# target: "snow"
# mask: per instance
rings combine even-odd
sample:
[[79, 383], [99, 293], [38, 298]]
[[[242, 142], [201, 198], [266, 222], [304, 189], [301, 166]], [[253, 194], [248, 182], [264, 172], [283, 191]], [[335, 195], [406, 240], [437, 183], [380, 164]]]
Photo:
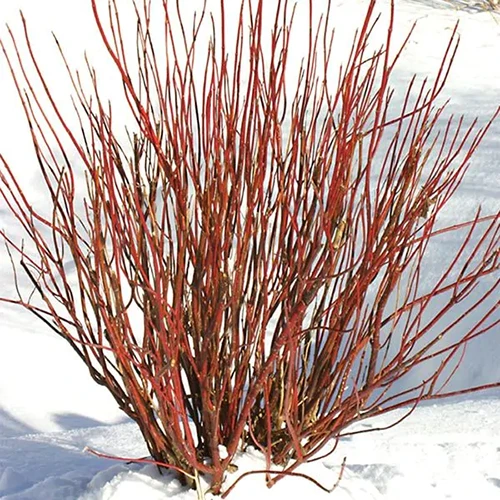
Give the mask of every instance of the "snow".
[[[136, 426], [125, 419], [107, 392], [91, 382], [86, 369], [68, 345], [22, 311], [0, 304], [0, 498], [8, 500], [67, 500], [196, 499], [196, 492], [186, 490], [171, 474], [160, 475], [155, 466], [111, 462], [83, 451], [86, 447], [119, 457], [142, 457], [148, 454]], [[339, 486], [329, 495], [304, 478], [289, 477], [267, 490], [263, 475], [250, 475], [239, 482], [229, 497], [238, 500], [250, 498], [271, 499], [331, 498], [335, 500], [465, 499], [476, 498], [487, 500], [500, 498], [500, 393], [494, 392], [472, 398], [419, 406], [402, 424], [383, 431], [355, 433], [386, 427], [398, 420], [405, 410], [355, 424], [329, 457], [299, 469], [330, 489], [335, 484], [347, 457]], [[459, 19], [460, 48], [444, 95], [451, 97], [449, 113], [465, 113], [470, 122], [477, 115], [484, 124], [498, 104], [500, 16], [474, 8], [475, 2], [440, 0], [398, 0], [396, 4], [397, 25], [395, 39], [400, 41], [415, 20], [419, 20], [415, 33], [398, 66], [397, 77], [402, 87], [414, 72], [423, 77], [434, 73], [455, 23]], [[63, 70], [49, 36], [51, 31], [57, 33], [71, 60], [81, 61], [84, 49], [98, 69], [106, 68], [104, 56], [99, 49], [88, 0], [44, 0], [11, 0], [0, 4], [0, 20], [11, 24], [19, 34], [18, 8], [25, 12], [42, 64], [52, 67], [51, 78], [61, 99], [68, 98], [63, 79], [57, 78]], [[444, 216], [447, 223], [471, 216], [479, 203], [489, 213], [500, 210], [500, 123], [495, 123], [474, 159], [472, 169]], [[37, 192], [36, 167], [14, 89], [6, 74], [5, 60], [0, 59], [0, 150], [11, 163], [19, 165], [36, 199], [43, 201], [43, 194]], [[472, 342], [453, 385], [454, 389], [500, 380], [500, 344], [492, 337]], [[338, 40], [346, 41], [367, 0], [334, 0], [340, 21]], [[227, 487], [244, 471], [266, 468], [259, 453], [251, 449], [237, 457], [238, 471], [227, 477]], [[9, 257], [2, 251], [0, 258], [0, 277], [3, 297], [13, 293]], [[0, 226], [15, 234], [16, 229], [4, 208], [0, 204]], [[439, 264], [439, 248], [434, 259], [430, 258], [429, 277]], [[5, 40], [8, 33], [3, 26], [0, 35]], [[383, 11], [388, 1], [380, 0]]]
[[[228, 498], [242, 499], [258, 497], [262, 500], [281, 498], [296, 500], [304, 498], [347, 500], [409, 500], [425, 498], [429, 500], [480, 498], [486, 500], [500, 498], [500, 398], [490, 398], [421, 406], [407, 420], [392, 428], [371, 433], [365, 431], [388, 426], [403, 415], [404, 410], [356, 424], [349, 431], [362, 433], [342, 437], [333, 454], [321, 461], [303, 466], [299, 471], [308, 474], [329, 489], [337, 482], [344, 456], [347, 460], [341, 481], [332, 494], [328, 494], [303, 478], [289, 477], [279, 482], [271, 489], [266, 488], [263, 475], [248, 476], [240, 481]], [[146, 450], [136, 426], [131, 423], [50, 433], [24, 434], [0, 438], [0, 498], [11, 500], [49, 499], [54, 500], [78, 499], [83, 500], [157, 500], [171, 498], [178, 500], [195, 500], [196, 494], [183, 487], [171, 474], [160, 475], [153, 465], [114, 464], [83, 452], [84, 446], [125, 457], [145, 455]], [[239, 475], [246, 471], [265, 468], [264, 459], [251, 448], [237, 458], [238, 471], [226, 478], [229, 486]]]

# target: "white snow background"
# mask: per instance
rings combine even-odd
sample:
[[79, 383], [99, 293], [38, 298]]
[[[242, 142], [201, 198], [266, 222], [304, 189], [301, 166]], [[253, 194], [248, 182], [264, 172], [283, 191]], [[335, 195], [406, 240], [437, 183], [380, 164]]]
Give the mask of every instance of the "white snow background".
[[[196, 499], [195, 491], [186, 491], [170, 474], [160, 476], [154, 467], [115, 463], [84, 453], [85, 446], [111, 454], [127, 457], [141, 457], [148, 453], [134, 424], [127, 421], [107, 392], [92, 382], [85, 368], [67, 344], [23, 311], [0, 304], [0, 498], [11, 500], [112, 500]], [[329, 495], [304, 479], [287, 478], [268, 491], [261, 475], [242, 479], [230, 496], [233, 500], [327, 498], [334, 500], [500, 499], [500, 390], [467, 398], [423, 405], [401, 424], [388, 430], [344, 437], [330, 457], [300, 469], [329, 488], [336, 482], [344, 456], [347, 463], [340, 483]], [[487, 12], [454, 9], [447, 0], [396, 0], [396, 41], [401, 40], [416, 19], [418, 26], [400, 62], [397, 73], [401, 88], [414, 72], [423, 77], [434, 74], [456, 20], [460, 20], [461, 44], [444, 95], [451, 98], [449, 113], [465, 114], [470, 120], [477, 116], [484, 123], [500, 103], [500, 16]], [[106, 73], [110, 65], [99, 43], [88, 0], [3, 0], [0, 4], [0, 37], [7, 39], [6, 21], [20, 38], [19, 8], [25, 13], [38, 57], [60, 102], [70, 104], [67, 82], [50, 31], [56, 33], [70, 61], [82, 69], [85, 50], [110, 93], [115, 80]], [[493, 127], [474, 158], [470, 172], [444, 215], [446, 224], [472, 216], [480, 203], [487, 214], [500, 211], [500, 120]], [[36, 202], [43, 203], [43, 194], [37, 191], [36, 165], [24, 117], [4, 60], [0, 56], [0, 151], [26, 182], [27, 189]], [[499, 330], [470, 345], [463, 364], [451, 389], [458, 389], [500, 379]], [[337, 42], [349, 39], [366, 6], [367, 0], [333, 0], [335, 8], [334, 24], [338, 27]], [[11, 265], [5, 250], [0, 250], [1, 296], [13, 294]], [[390, 425], [405, 412], [401, 411], [356, 424], [352, 430], [367, 430]], [[264, 467], [259, 455], [251, 450], [238, 458], [239, 473]], [[0, 203], [0, 226], [19, 239], [23, 236]], [[438, 254], [429, 264], [428, 277], [439, 271]], [[388, 0], [379, 1], [380, 10], [387, 11]], [[324, 0], [315, 0], [318, 10]]]

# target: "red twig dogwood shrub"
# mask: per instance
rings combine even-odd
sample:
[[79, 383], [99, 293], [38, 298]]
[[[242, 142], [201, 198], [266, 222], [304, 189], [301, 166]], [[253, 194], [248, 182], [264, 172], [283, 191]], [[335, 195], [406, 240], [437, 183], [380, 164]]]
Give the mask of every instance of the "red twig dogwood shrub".
[[[19, 34], [2, 43], [26, 114], [50, 209], [38, 209], [30, 203], [16, 169], [2, 159], [0, 192], [26, 233], [25, 245], [2, 233], [12, 254], [31, 281], [34, 293], [7, 300], [27, 308], [73, 346], [96, 382], [107, 387], [123, 411], [139, 425], [154, 462], [178, 471], [187, 483], [194, 485], [200, 473], [210, 478], [213, 493], [219, 493], [237, 450], [251, 444], [266, 455], [268, 485], [293, 472], [356, 420], [450, 393], [446, 384], [459, 366], [465, 343], [498, 327], [499, 251], [500, 215], [481, 215], [450, 227], [439, 226], [439, 214], [456, 191], [489, 124], [465, 127], [462, 120], [444, 120], [439, 98], [457, 47], [454, 32], [434, 82], [411, 80], [396, 106], [390, 81], [402, 48], [392, 49], [393, 6], [382, 48], [372, 48], [376, 1], [372, 1], [340, 70], [333, 45], [331, 5], [316, 19], [310, 0], [306, 58], [300, 61], [290, 53], [295, 7], [285, 1], [274, 2], [271, 33], [265, 31], [264, 0], [242, 0], [238, 16], [230, 19], [221, 0], [215, 17], [203, 5], [196, 17], [185, 20], [180, 1], [136, 4], [136, 52], [126, 50], [131, 38], [114, 0], [105, 16], [91, 0], [95, 20], [111, 64], [123, 83], [110, 104], [100, 97], [97, 74], [89, 67], [93, 91], [87, 94], [78, 73], [72, 72], [61, 50], [72, 83], [79, 126], [72, 126], [52, 93], [23, 19], [25, 57], [20, 56]], [[462, 239], [442, 259], [442, 273], [431, 286], [422, 284], [428, 245], [451, 233]], [[133, 119], [126, 132], [112, 117], [118, 106], [128, 108]], [[152, 8], [162, 11], [161, 36], [154, 35]], [[417, 385], [407, 375], [429, 368]], [[205, 39], [201, 33], [207, 23], [213, 35]], [[237, 26], [229, 42], [228, 25]]]

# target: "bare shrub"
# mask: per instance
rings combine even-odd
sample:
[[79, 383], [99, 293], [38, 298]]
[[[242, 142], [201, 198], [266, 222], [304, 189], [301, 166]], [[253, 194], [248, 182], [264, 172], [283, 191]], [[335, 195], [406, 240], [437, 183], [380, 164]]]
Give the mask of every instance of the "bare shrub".
[[[109, 390], [123, 411], [138, 424], [154, 461], [178, 471], [188, 484], [197, 484], [198, 474], [209, 475], [213, 493], [219, 493], [237, 449], [251, 444], [265, 453], [269, 486], [313, 457], [355, 420], [449, 394], [445, 386], [459, 365], [465, 343], [498, 327], [499, 214], [481, 215], [450, 227], [438, 227], [439, 214], [456, 191], [488, 126], [464, 126], [463, 120], [444, 119], [439, 98], [457, 47], [456, 32], [445, 51], [441, 67], [433, 83], [410, 81], [400, 105], [393, 104], [390, 80], [402, 49], [390, 50], [394, 14], [392, 5], [384, 46], [370, 49], [376, 2], [371, 2], [338, 78], [334, 76], [330, 6], [316, 22], [310, 14], [307, 53], [292, 83], [288, 72], [295, 64], [289, 51], [295, 7], [277, 1], [271, 33], [264, 34], [264, 1], [242, 0], [238, 19], [226, 18], [223, 1], [208, 44], [198, 35], [211, 18], [205, 9], [193, 20], [182, 20], [180, 2], [163, 2], [164, 38], [153, 42], [151, 2], [136, 4], [137, 25], [136, 54], [123, 49], [130, 36], [122, 27], [117, 1], [112, 0], [107, 24], [92, 0], [96, 24], [123, 85], [110, 105], [99, 96], [97, 75], [88, 67], [95, 88], [88, 94], [68, 64], [80, 127], [70, 126], [40, 67], [23, 18], [23, 43], [30, 55], [22, 58], [15, 34], [2, 43], [30, 128], [50, 210], [35, 209], [24, 193], [19, 173], [2, 158], [0, 194], [26, 232], [26, 247], [2, 233], [10, 251], [32, 283], [33, 294], [3, 300], [26, 307], [69, 343], [87, 366], [93, 379]], [[428, 245], [451, 232], [462, 242], [442, 258], [442, 273], [431, 286], [422, 286]], [[124, 142], [123, 124], [114, 123], [112, 110], [126, 105], [135, 123]], [[431, 366], [418, 384], [404, 383], [411, 372]], [[78, 169], [83, 165], [87, 194], [78, 197]], [[230, 46], [226, 40], [226, 26], [236, 21], [237, 34]], [[202, 74], [195, 72], [201, 58]]]

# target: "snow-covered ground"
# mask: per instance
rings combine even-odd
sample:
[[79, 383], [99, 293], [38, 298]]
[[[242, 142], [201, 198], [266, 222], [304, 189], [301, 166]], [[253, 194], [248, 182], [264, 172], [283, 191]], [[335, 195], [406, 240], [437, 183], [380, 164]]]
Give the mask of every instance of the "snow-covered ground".
[[[184, 490], [170, 475], [160, 476], [154, 467], [109, 462], [82, 451], [87, 447], [122, 457], [141, 457], [147, 453], [135, 425], [126, 421], [106, 391], [91, 382], [86, 370], [68, 346], [29, 315], [0, 303], [0, 499], [102, 500], [157, 499], [195, 500], [196, 493]], [[419, 407], [404, 423], [388, 430], [344, 437], [328, 459], [304, 466], [304, 471], [329, 488], [336, 482], [345, 456], [346, 463], [341, 482], [329, 497], [336, 500], [467, 499], [500, 499], [500, 392], [479, 397]], [[397, 0], [397, 39], [401, 39], [415, 19], [419, 23], [396, 73], [402, 83], [412, 74], [433, 75], [455, 22], [460, 19], [461, 44], [445, 93], [451, 100], [449, 111], [486, 120], [500, 103], [500, 16], [470, 8], [466, 10], [452, 8], [466, 3], [473, 8], [475, 2], [440, 0]], [[0, 2], [0, 21], [11, 23], [19, 34], [18, 9], [24, 10], [40, 57], [46, 68], [57, 55], [50, 41], [50, 31], [56, 32], [71, 60], [81, 62], [84, 48], [98, 67], [105, 68], [92, 20], [88, 0], [12, 0]], [[445, 215], [450, 221], [471, 216], [479, 203], [488, 213], [500, 211], [500, 123], [496, 123], [475, 157], [471, 171]], [[17, 99], [6, 72], [5, 61], [0, 59], [0, 150], [11, 164], [18, 166], [26, 180], [35, 179], [36, 167]], [[471, 345], [455, 382], [455, 389], [500, 379], [498, 332]], [[268, 491], [261, 476], [245, 477], [230, 496], [237, 500], [249, 498], [327, 498], [327, 494], [305, 479], [287, 478]], [[350, 31], [367, 0], [332, 0], [338, 12], [339, 38]], [[0, 280], [4, 297], [13, 292], [10, 261], [4, 251], [0, 255]], [[352, 431], [385, 427], [399, 418], [400, 412], [357, 424]], [[238, 459], [239, 472], [264, 467], [258, 454], [250, 450]], [[54, 63], [51, 78], [62, 100], [68, 97], [58, 73], [62, 68]], [[0, 204], [0, 226], [17, 235], [5, 208]], [[1, 27], [0, 37], [7, 38], [6, 28]], [[381, 11], [387, 7], [387, 0], [380, 0]], [[36, 182], [30, 188], [36, 198]], [[236, 478], [228, 478], [228, 486]]]
[[[337, 481], [344, 456], [346, 462], [341, 481], [330, 495], [303, 478], [289, 477], [267, 490], [262, 476], [249, 476], [236, 485], [229, 497], [238, 500], [254, 498], [299, 500], [307, 498], [341, 500], [418, 500], [471, 499], [492, 500], [500, 498], [500, 398], [421, 406], [411, 417], [392, 429], [348, 436], [341, 440], [335, 452], [324, 460], [303, 467], [298, 471], [309, 474], [326, 487], [331, 488]], [[12, 500], [48, 499], [53, 500], [163, 500], [167, 498], [178, 500], [195, 500], [195, 492], [184, 489], [170, 473], [161, 477], [155, 467], [120, 464], [115, 465], [82, 452], [85, 446], [126, 457], [145, 455], [145, 448], [136, 427], [130, 423], [88, 428], [43, 434], [29, 434], [0, 438], [0, 498]], [[261, 469], [266, 466], [257, 452], [250, 450], [236, 460], [239, 471], [226, 479], [229, 486], [237, 475], [250, 469]], [[384, 417], [359, 423], [351, 430], [363, 431], [388, 425], [403, 414], [399, 411]]]

